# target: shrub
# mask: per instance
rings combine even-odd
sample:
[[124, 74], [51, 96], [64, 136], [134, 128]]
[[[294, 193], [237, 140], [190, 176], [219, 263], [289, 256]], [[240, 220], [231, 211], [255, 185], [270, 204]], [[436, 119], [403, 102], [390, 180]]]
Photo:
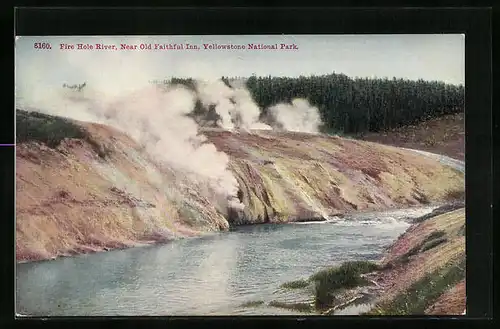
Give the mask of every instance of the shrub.
[[309, 304], [305, 303], [290, 303], [282, 302], [275, 300], [274, 300], [269, 303], [269, 306], [294, 310], [302, 312], [312, 312], [314, 311], [313, 307]]
[[437, 230], [439, 231], [434, 231], [429, 234], [423, 241], [423, 243], [429, 242], [429, 241], [441, 238], [445, 236], [446, 234], [446, 232], [442, 230]]
[[42, 142], [49, 147], [55, 149], [66, 138], [82, 139], [89, 143], [94, 151], [102, 158], [106, 158], [110, 153], [110, 149], [94, 140], [83, 127], [78, 125], [69, 119], [36, 112], [29, 112], [18, 109], [16, 111], [16, 142], [19, 143], [34, 141]]
[[35, 112], [28, 112], [21, 110], [16, 110], [16, 142], [21, 143], [34, 140], [42, 142], [53, 149], [58, 146], [64, 138], [75, 138], [82, 139], [86, 137], [85, 131], [80, 127], [69, 120], [62, 118]]
[[322, 270], [311, 276], [310, 280], [315, 282], [315, 301], [317, 309], [322, 309], [329, 306], [335, 299], [334, 293], [340, 289], [345, 288], [352, 288], [361, 285], [367, 284], [367, 281], [359, 275], [381, 269], [380, 266], [374, 263], [366, 261], [355, 261], [353, 262], [346, 262], [338, 267], [334, 267]]
[[421, 245], [421, 244], [418, 245], [412, 248], [404, 254], [400, 256], [397, 262], [405, 263], [409, 262], [410, 258], [415, 255], [420, 251]]
[[423, 252], [424, 252], [431, 249], [436, 247], [441, 244], [447, 242], [447, 239], [445, 238], [439, 238], [427, 242], [424, 244], [422, 246], [420, 251]]
[[241, 307], [256, 307], [261, 305], [264, 304], [264, 301], [259, 300], [257, 301], [249, 301], [244, 303], [239, 306]]
[[438, 231], [434, 231], [427, 236], [421, 243], [415, 246], [408, 251], [404, 254], [399, 257], [394, 263], [405, 263], [409, 262], [410, 258], [415, 255], [419, 253], [433, 248], [447, 241], [445, 237], [446, 233], [445, 231], [440, 230]]
[[304, 288], [308, 286], [309, 286], [310, 282], [306, 280], [302, 279], [301, 280], [297, 280], [283, 283], [280, 287], [282, 288], [289, 289], [297, 289]]

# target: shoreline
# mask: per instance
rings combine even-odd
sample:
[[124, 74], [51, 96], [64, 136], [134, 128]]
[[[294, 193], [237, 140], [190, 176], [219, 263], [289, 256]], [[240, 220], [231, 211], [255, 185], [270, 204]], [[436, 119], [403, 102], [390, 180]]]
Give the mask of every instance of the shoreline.
[[[361, 259], [355, 256], [349, 258], [344, 262], [326, 268], [304, 279], [282, 283], [278, 289], [302, 289], [297, 283], [306, 283], [307, 289], [315, 288], [311, 296], [313, 302], [304, 303], [301, 299], [296, 301], [281, 298], [259, 302], [259, 306], [306, 311], [305, 306], [311, 311], [305, 313], [327, 315], [349, 315], [446, 314], [463, 314], [462, 301], [465, 306], [464, 287], [464, 274], [456, 273], [443, 284], [439, 281], [441, 277], [449, 277], [457, 266], [465, 268], [463, 264], [465, 239], [463, 231], [465, 211], [463, 203], [452, 206], [446, 204], [433, 211], [408, 220], [411, 224], [397, 237], [391, 240], [390, 245], [376, 254], [375, 258]], [[317, 304], [317, 280], [323, 280], [324, 289], [337, 289], [331, 293], [334, 298], [329, 304]], [[394, 303], [400, 303], [401, 296], [410, 295], [406, 308], [414, 313], [394, 313]], [[428, 236], [435, 236], [442, 229], [447, 230], [444, 243], [424, 248], [430, 241]], [[328, 288], [328, 280], [321, 272], [327, 275], [331, 268], [335, 271], [338, 282]], [[454, 256], [446, 256], [450, 251], [449, 246], [456, 248], [458, 243], [462, 251], [455, 252]], [[425, 281], [430, 274], [438, 285]], [[154, 248], [160, 244], [144, 244], [140, 246]], [[200, 239], [204, 236], [193, 236], [189, 239]], [[133, 252], [136, 256], [141, 255], [143, 251]], [[51, 260], [41, 260], [28, 263], [46, 262]], [[220, 235], [227, 232], [213, 232], [212, 234]], [[162, 244], [168, 244], [175, 241], [170, 239]], [[425, 273], [418, 273], [418, 268], [422, 268]], [[337, 270], [343, 267], [347, 272]], [[425, 305], [425, 310], [421, 308], [418, 305]], [[416, 245], [419, 250], [413, 253]], [[126, 258], [126, 254], [116, 254], [122, 256]], [[456, 241], [461, 234], [461, 241]], [[419, 288], [413, 288], [417, 283]], [[258, 307], [250, 305], [246, 307]], [[76, 257], [85, 256], [81, 254]], [[401, 283], [406, 281], [406, 285]]]
[[[463, 315], [463, 310], [466, 306], [465, 295], [465, 201], [443, 204], [426, 215], [414, 218], [411, 225], [382, 252], [379, 259], [375, 261], [347, 261], [314, 274], [307, 280], [299, 280], [282, 283], [292, 289], [301, 289], [312, 284], [320, 284], [321, 289], [316, 287], [315, 296], [335, 296], [324, 307], [313, 307], [312, 314], [336, 315], [352, 308], [357, 315], [396, 315], [435, 314]], [[332, 277], [321, 283], [310, 279], [319, 276], [329, 275]], [[364, 263], [364, 267], [372, 269], [364, 270], [356, 269], [356, 263]], [[338, 282], [336, 286], [329, 286], [331, 281]], [[283, 307], [293, 307], [294, 303], [289, 303]], [[361, 311], [361, 305], [365, 308], [369, 306], [369, 310]], [[353, 286], [352, 275], [356, 280]], [[347, 272], [339, 271], [343, 267]]]
[[[125, 250], [127, 249], [138, 248], [160, 246], [180, 240], [201, 238], [211, 234], [224, 234], [236, 230], [241, 227], [244, 227], [260, 225], [290, 225], [297, 224], [326, 222], [329, 220], [322, 217], [314, 217], [309, 219], [304, 219], [284, 222], [268, 223], [259, 222], [248, 224], [237, 225], [230, 227], [227, 231], [207, 232], [201, 232], [194, 236], [181, 236], [174, 238], [162, 240], [151, 240], [136, 242], [128, 247], [127, 245], [114, 248], [106, 247], [99, 247], [90, 245], [86, 246], [80, 246], [81, 249], [84, 249], [88, 252], [73, 253], [75, 254], [66, 253], [48, 258], [23, 259], [19, 260], [16, 257], [16, 264], [22, 264], [44, 262], [56, 260], [64, 258], [77, 257], [83, 255], [88, 255], [112, 251]], [[377, 213], [396, 211], [400, 211], [416, 209], [433, 208], [437, 208], [449, 204], [440, 202], [427, 205], [414, 205], [407, 207], [390, 207], [379, 210], [359, 210], [331, 216], [343, 219], [350, 216], [362, 214]]]

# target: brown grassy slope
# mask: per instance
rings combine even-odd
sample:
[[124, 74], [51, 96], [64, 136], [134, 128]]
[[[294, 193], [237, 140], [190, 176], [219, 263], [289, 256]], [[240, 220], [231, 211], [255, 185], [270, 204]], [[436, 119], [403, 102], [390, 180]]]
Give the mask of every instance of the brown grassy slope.
[[436, 153], [443, 154], [456, 159], [461, 160], [465, 160], [465, 138], [464, 113], [448, 115], [423, 122], [413, 126], [407, 126], [398, 128], [387, 132], [375, 133], [368, 133], [357, 137], [358, 139], [401, 147], [410, 148]]
[[[456, 281], [451, 280], [437, 283], [444, 275], [449, 270], [465, 261], [465, 238], [464, 234], [465, 216], [465, 209], [461, 208], [456, 210], [432, 217], [411, 227], [389, 248], [382, 262], [386, 269], [371, 276], [370, 279], [377, 283], [380, 288], [375, 307], [370, 314], [392, 315], [397, 314], [416, 314], [413, 308], [419, 308], [415, 305], [406, 305], [407, 300], [419, 300], [424, 308], [419, 311], [420, 314], [461, 314], [465, 308], [464, 274]], [[426, 275], [435, 286], [431, 287], [425, 280]], [[440, 288], [444, 291], [433, 297], [431, 295], [436, 293]]]
[[466, 288], [465, 279], [464, 279], [451, 288], [446, 292], [439, 297], [425, 312], [425, 314], [432, 315], [441, 315], [445, 314], [450, 315], [461, 315], [466, 308]]
[[365, 315], [422, 315], [426, 314], [443, 315], [459, 315], [463, 313], [466, 301], [465, 290], [465, 209], [460, 201], [452, 206], [446, 205], [438, 208], [430, 214], [421, 217], [415, 220], [413, 225], [394, 242], [386, 251], [382, 259], [377, 263], [366, 261], [347, 261], [340, 266], [324, 269], [316, 273], [307, 280], [300, 280], [288, 282], [282, 285], [283, 288], [296, 289], [313, 288], [317, 311], [324, 315], [335, 315], [340, 310], [353, 306], [373, 306]]

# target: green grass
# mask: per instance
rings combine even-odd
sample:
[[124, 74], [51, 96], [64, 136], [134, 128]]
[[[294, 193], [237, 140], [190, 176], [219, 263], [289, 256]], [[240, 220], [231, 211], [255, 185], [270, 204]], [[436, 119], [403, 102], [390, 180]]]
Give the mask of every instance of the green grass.
[[257, 301], [249, 301], [244, 303], [239, 306], [242, 307], [248, 307], [246, 308], [253, 307], [257, 307], [264, 304], [264, 301], [259, 300]]
[[93, 139], [84, 128], [74, 123], [72, 120], [64, 118], [36, 112], [29, 112], [17, 109], [16, 112], [16, 143], [22, 143], [32, 141], [36, 141], [41, 142], [51, 148], [56, 148], [66, 138], [82, 139], [90, 144], [99, 157], [104, 158], [108, 155], [110, 150]]
[[34, 140], [42, 142], [53, 149], [58, 146], [64, 138], [73, 138], [84, 139], [86, 135], [85, 131], [80, 127], [72, 122], [68, 119], [53, 116], [35, 112], [28, 112], [21, 110], [16, 110], [16, 142], [21, 143]]
[[309, 278], [309, 280], [315, 282], [315, 308], [322, 309], [326, 308], [334, 302], [335, 298], [335, 292], [341, 289], [348, 288], [353, 288], [357, 286], [364, 285], [368, 283], [365, 279], [360, 276], [362, 274], [372, 272], [380, 269], [380, 266], [374, 263], [366, 261], [356, 261], [352, 262], [346, 262], [338, 267], [333, 267], [322, 270], [316, 273]]
[[282, 288], [289, 289], [299, 289], [304, 288], [310, 285], [310, 281], [302, 279], [299, 280], [291, 281], [283, 283], [280, 287]]
[[425, 238], [423, 242], [425, 243], [435, 239], [444, 237], [446, 234], [446, 232], [442, 230], [437, 230], [439, 231], [434, 231]]
[[466, 227], [464, 223], [459, 230], [458, 235], [463, 236], [467, 235], [466, 234]]
[[282, 302], [275, 300], [274, 300], [269, 303], [269, 306], [280, 308], [288, 309], [302, 312], [306, 312], [309, 313], [314, 312], [314, 308], [309, 304], [305, 303], [290, 303]]
[[440, 215], [459, 209], [464, 207], [464, 203], [462, 202], [456, 202], [454, 203], [445, 205], [435, 209], [430, 213], [417, 218], [412, 221], [414, 223], [420, 223], [437, 216]]
[[367, 315], [407, 315], [424, 314], [424, 311], [438, 299], [442, 294], [465, 278], [465, 256], [460, 262], [443, 267], [431, 273], [426, 274], [423, 278], [412, 284], [405, 292], [398, 295], [391, 301], [383, 304], [376, 305]]
[[442, 230], [438, 230], [440, 231], [434, 231], [424, 239], [420, 246], [419, 252], [424, 252], [433, 248], [439, 245], [448, 241], [446, 237], [446, 232]]
[[447, 238], [439, 238], [429, 241], [422, 245], [420, 252], [424, 252], [431, 249], [436, 247], [439, 245], [448, 241]]
[[411, 257], [419, 253], [424, 252], [431, 249], [436, 247], [441, 244], [447, 242], [446, 233], [445, 231], [440, 230], [438, 231], [434, 231], [430, 234], [419, 244], [415, 246], [395, 260], [394, 263], [408, 263]]
[[347, 262], [343, 262], [340, 266], [336, 267], [331, 267], [320, 271], [310, 276], [309, 280], [315, 281], [320, 280], [326, 276], [327, 276], [333, 271], [341, 271], [349, 272], [353, 273], [353, 272], [361, 274], [362, 273], [366, 273], [380, 269], [379, 265], [372, 262], [366, 261], [351, 261]]

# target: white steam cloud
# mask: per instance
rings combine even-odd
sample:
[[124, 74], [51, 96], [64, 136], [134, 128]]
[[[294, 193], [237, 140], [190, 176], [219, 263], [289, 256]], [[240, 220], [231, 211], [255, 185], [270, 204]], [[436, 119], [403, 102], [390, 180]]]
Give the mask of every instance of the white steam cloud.
[[146, 150], [157, 158], [175, 167], [191, 173], [191, 177], [205, 182], [219, 195], [223, 195], [231, 208], [242, 209], [243, 205], [237, 197], [238, 183], [228, 166], [229, 158], [225, 153], [217, 151], [213, 144], [206, 143], [206, 138], [198, 133], [198, 123], [185, 115], [193, 111], [197, 96], [190, 90], [176, 86], [163, 90], [149, 83], [157, 68], [151, 67], [144, 57], [121, 54], [118, 59], [114, 56], [105, 56], [99, 61], [90, 61], [77, 53], [60, 57], [70, 69], [82, 71], [87, 86], [79, 92], [61, 88], [63, 82], [59, 85], [50, 85], [38, 78], [50, 72], [41, 72], [40, 66], [34, 65], [19, 71], [16, 78], [19, 91], [16, 95], [20, 106], [46, 113], [75, 119], [107, 124], [123, 131], [145, 146]]
[[196, 89], [200, 100], [207, 110], [212, 105], [220, 118], [218, 126], [228, 130], [239, 129], [247, 130], [256, 129], [272, 129], [272, 127], [259, 121], [260, 109], [253, 100], [250, 92], [246, 89], [245, 80], [241, 79], [229, 81], [229, 86], [223, 81], [219, 79], [210, 81], [206, 80], [202, 81], [197, 81], [196, 85]]
[[197, 81], [196, 88], [202, 103], [207, 109], [210, 105], [215, 105], [215, 110], [220, 117], [218, 125], [225, 129], [232, 130], [234, 125], [232, 117], [235, 113], [234, 105], [231, 101], [233, 90], [227, 86], [225, 84], [222, 80], [216, 80], [214, 81]]
[[[70, 74], [77, 71], [84, 81], [62, 81], [52, 84], [43, 78], [51, 75], [51, 67], [35, 58], [26, 63], [17, 63], [16, 78], [16, 100], [21, 107], [79, 120], [107, 124], [125, 132], [144, 146], [148, 152], [164, 162], [191, 174], [192, 178], [204, 183], [226, 201], [228, 207], [242, 210], [244, 206], [237, 197], [238, 183], [232, 172], [228, 168], [229, 158], [225, 153], [218, 151], [214, 145], [207, 142], [205, 136], [199, 134], [199, 124], [187, 115], [193, 112], [198, 99], [207, 111], [212, 105], [219, 117], [218, 127], [231, 130], [236, 129], [245, 130], [283, 128], [288, 131], [317, 132], [320, 120], [317, 108], [310, 106], [307, 100], [297, 99], [290, 104], [277, 104], [269, 109], [273, 119], [270, 125], [259, 121], [261, 110], [255, 103], [245, 85], [245, 80], [231, 80], [228, 87], [223, 80], [210, 78], [196, 81], [194, 91], [178, 85], [163, 88], [150, 84], [150, 80], [168, 75], [168, 69], [163, 72], [143, 53], [101, 53], [98, 61], [82, 52], [60, 52], [56, 62]], [[87, 86], [78, 92], [61, 87], [63, 83], [83, 83]], [[214, 77], [208, 71], [206, 77]], [[196, 68], [186, 68], [187, 72]]]
[[281, 103], [271, 107], [269, 110], [271, 114], [279, 124], [281, 124], [283, 129], [289, 131], [317, 133], [322, 122], [317, 108], [310, 105], [308, 101], [304, 99], [297, 99], [299, 98], [292, 100], [291, 104], [285, 104]]

